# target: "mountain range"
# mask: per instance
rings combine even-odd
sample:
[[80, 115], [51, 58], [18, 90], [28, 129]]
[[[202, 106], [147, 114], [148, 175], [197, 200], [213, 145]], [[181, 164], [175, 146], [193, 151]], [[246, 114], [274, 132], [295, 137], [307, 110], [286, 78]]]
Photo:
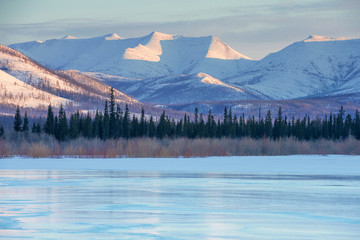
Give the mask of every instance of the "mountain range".
[[[121, 99], [128, 102], [150, 103], [155, 106], [168, 107], [187, 105], [205, 104], [210, 107], [214, 104], [244, 101], [278, 101], [325, 98], [331, 100], [356, 102], [360, 93], [360, 39], [336, 38], [312, 35], [305, 39], [294, 43], [277, 52], [271, 54], [260, 60], [254, 60], [236, 51], [216, 37], [188, 37], [154, 32], [148, 35], [137, 38], [123, 38], [114, 33], [94, 38], [80, 39], [68, 35], [63, 38], [14, 44], [9, 47], [20, 52], [36, 62], [36, 64], [45, 66], [53, 74], [72, 72], [82, 76], [84, 85], [98, 84], [98, 90], [108, 85], [116, 88]], [[32, 75], [33, 82], [39, 77], [26, 68], [24, 63], [14, 63], [10, 71], [4, 64], [7, 58], [1, 50], [1, 78], [8, 74], [29, 85], [29, 77], [24, 77], [26, 73]], [[77, 92], [81, 91], [78, 85], [69, 85], [58, 80], [58, 88], [52, 77], [45, 77], [56, 89]], [[45, 96], [55, 102], [72, 101], [67, 97], [51, 92], [54, 96]], [[334, 105], [339, 105], [339, 102], [333, 102]]]

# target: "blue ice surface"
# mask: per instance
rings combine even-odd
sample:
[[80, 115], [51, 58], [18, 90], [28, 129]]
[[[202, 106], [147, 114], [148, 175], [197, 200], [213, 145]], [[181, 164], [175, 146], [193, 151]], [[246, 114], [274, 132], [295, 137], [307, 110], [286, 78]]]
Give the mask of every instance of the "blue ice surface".
[[360, 235], [360, 156], [333, 156], [236, 157], [224, 157], [185, 159], [30, 159], [21, 158], [0, 159], [0, 239], [167, 239], [346, 239], [358, 239]]

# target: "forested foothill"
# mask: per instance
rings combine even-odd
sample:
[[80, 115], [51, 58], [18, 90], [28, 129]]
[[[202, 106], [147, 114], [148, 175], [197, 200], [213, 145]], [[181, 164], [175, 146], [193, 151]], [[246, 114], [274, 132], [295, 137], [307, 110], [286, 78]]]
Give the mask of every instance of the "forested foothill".
[[[236, 145], [240, 142], [249, 141], [254, 143], [259, 142], [263, 150], [255, 150], [259, 154], [270, 154], [271, 151], [265, 150], [263, 144], [267, 143], [267, 148], [276, 141], [281, 142], [291, 140], [296, 146], [298, 142], [313, 142], [320, 141], [337, 143], [347, 141], [355, 142], [359, 149], [360, 131], [360, 115], [357, 109], [354, 115], [347, 114], [341, 105], [337, 113], [326, 114], [324, 118], [313, 118], [308, 115], [296, 118], [283, 115], [281, 106], [273, 117], [270, 109], [263, 118], [260, 114], [260, 110], [258, 116], [249, 116], [232, 114], [232, 109], [225, 107], [222, 117], [216, 119], [210, 110], [207, 115], [199, 114], [196, 107], [193, 116], [185, 114], [183, 118], [179, 120], [169, 118], [164, 110], [159, 118], [147, 115], [143, 108], [140, 115], [131, 115], [127, 104], [123, 110], [115, 101], [113, 89], [111, 87], [109, 100], [105, 100], [104, 111], [97, 111], [93, 114], [83, 114], [78, 111], [68, 117], [64, 108], [60, 106], [58, 113], [54, 112], [53, 107], [49, 104], [46, 119], [42, 121], [34, 121], [30, 127], [26, 111], [23, 117], [18, 106], [16, 109], [13, 122], [13, 130], [6, 131], [0, 123], [0, 136], [2, 144], [0, 148], [4, 153], [4, 143], [17, 142], [26, 143], [43, 142], [44, 139], [55, 139], [50, 142], [58, 142], [59, 146], [80, 139], [87, 140], [88, 146], [93, 139], [101, 145], [107, 146], [109, 141], [114, 142], [112, 147], [119, 148], [117, 141], [124, 143], [129, 141], [140, 140], [151, 143], [143, 139], [155, 139], [159, 146], [166, 142], [165, 146], [169, 148], [169, 142], [179, 139], [189, 142], [196, 140], [197, 144], [205, 141], [207, 146], [217, 143], [221, 145], [221, 141], [212, 141], [218, 139], [229, 139], [232, 144]], [[235, 150], [224, 151], [212, 154], [225, 155], [237, 154]], [[289, 152], [283, 150], [277, 154], [308, 153], [303, 150]], [[334, 153], [346, 153], [355, 154], [356, 150], [343, 151], [334, 149]], [[87, 154], [84, 152], [78, 153], [73, 149], [71, 155]], [[246, 150], [237, 153], [249, 155], [253, 154]], [[52, 147], [45, 143], [50, 156]], [[189, 154], [180, 151], [177, 156]], [[332, 153], [330, 149], [319, 153]], [[316, 151], [308, 149], [309, 153], [317, 153]], [[97, 150], [100, 155], [104, 151]], [[176, 156], [175, 151], [170, 156]], [[16, 156], [16, 151], [11, 151]], [[126, 151], [120, 151], [126, 155]], [[142, 151], [138, 149], [133, 152]], [[204, 156], [205, 152], [199, 155]], [[80, 141], [76, 141], [78, 146]]]

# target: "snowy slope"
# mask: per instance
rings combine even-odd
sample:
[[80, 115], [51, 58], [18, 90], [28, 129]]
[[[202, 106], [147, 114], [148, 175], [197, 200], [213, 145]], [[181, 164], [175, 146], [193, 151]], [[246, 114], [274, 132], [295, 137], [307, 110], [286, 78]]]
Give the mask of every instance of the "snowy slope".
[[360, 39], [346, 40], [343, 38], [338, 39], [334, 38], [318, 36], [311, 36], [305, 40], [294, 43], [278, 52], [269, 55], [244, 71], [240, 71], [237, 76], [229, 80], [228, 83], [235, 84], [249, 91], [258, 92], [271, 99], [287, 99], [355, 93], [360, 91]]
[[[108, 97], [110, 87], [102, 82], [73, 70], [71, 71], [54, 71], [47, 69], [13, 49], [0, 45], [0, 84], [1, 104], [12, 104], [34, 108], [42, 106], [47, 106], [51, 103], [53, 106], [57, 106], [61, 103], [66, 104], [71, 104], [71, 106], [77, 106], [91, 103], [95, 108], [97, 101], [103, 105], [103, 101]], [[118, 91], [115, 91], [115, 96], [118, 102], [123, 102], [131, 104], [138, 103], [137, 101]]]
[[29, 108], [47, 107], [51, 103], [52, 106], [58, 106], [61, 104], [65, 105], [70, 102], [69, 100], [62, 98], [38, 89], [20, 80], [1, 70], [0, 71], [0, 103], [7, 105], [18, 105], [21, 107], [31, 107]]

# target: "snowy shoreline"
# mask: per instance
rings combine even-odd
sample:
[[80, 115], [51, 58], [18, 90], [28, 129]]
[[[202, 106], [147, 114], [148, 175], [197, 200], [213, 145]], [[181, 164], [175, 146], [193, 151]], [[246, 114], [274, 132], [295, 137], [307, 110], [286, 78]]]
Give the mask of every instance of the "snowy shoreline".
[[106, 170], [129, 171], [148, 171], [171, 172], [206, 172], [260, 174], [290, 174], [351, 175], [360, 176], [360, 155], [289, 155], [287, 156], [243, 156], [221, 157], [189, 158], [66, 158], [27, 158], [17, 157], [0, 159], [0, 170]]

